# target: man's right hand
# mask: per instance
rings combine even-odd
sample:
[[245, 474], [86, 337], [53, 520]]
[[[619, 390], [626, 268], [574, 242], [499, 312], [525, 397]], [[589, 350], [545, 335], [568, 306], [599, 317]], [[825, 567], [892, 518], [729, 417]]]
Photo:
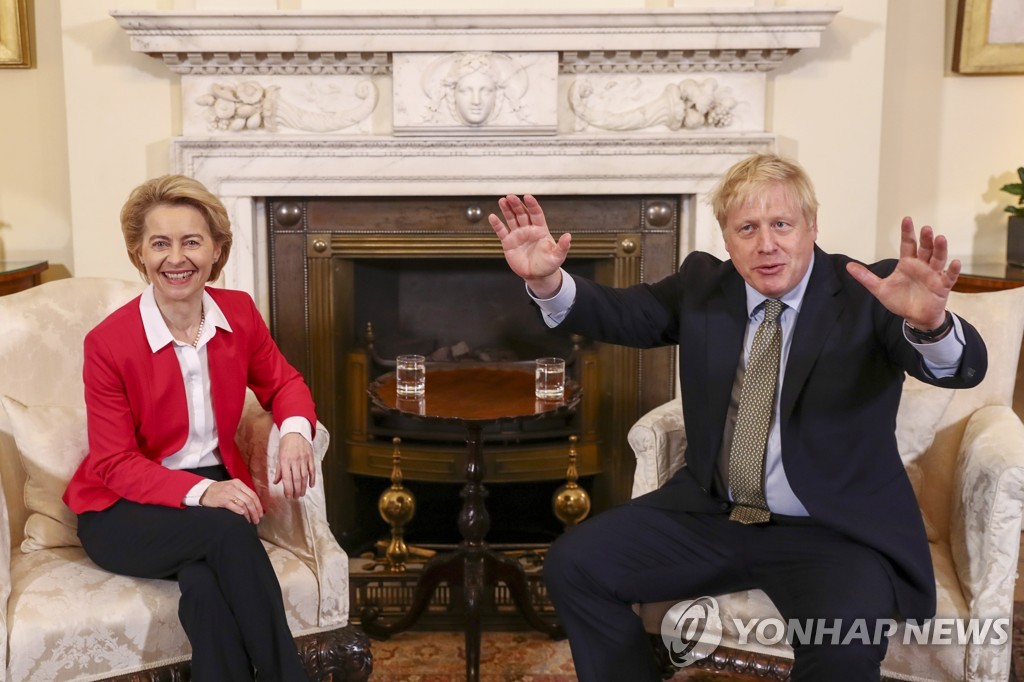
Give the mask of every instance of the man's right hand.
[[557, 293], [561, 285], [560, 267], [564, 262], [570, 249], [571, 237], [569, 233], [562, 234], [556, 243], [550, 232], [540, 205], [532, 195], [525, 195], [521, 201], [518, 196], [511, 194], [498, 200], [499, 207], [505, 219], [505, 223], [494, 214], [489, 214], [489, 221], [494, 231], [501, 241], [506, 260], [513, 272], [523, 278], [535, 296], [542, 299], [549, 298]]

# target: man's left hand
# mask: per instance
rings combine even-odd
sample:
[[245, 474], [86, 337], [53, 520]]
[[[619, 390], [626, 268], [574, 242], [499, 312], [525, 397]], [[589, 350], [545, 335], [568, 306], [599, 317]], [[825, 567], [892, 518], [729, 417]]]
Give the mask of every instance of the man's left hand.
[[888, 277], [880, 278], [858, 263], [848, 263], [847, 271], [881, 302], [889, 311], [905, 320], [915, 328], [923, 330], [936, 329], [944, 323], [948, 296], [961, 271], [961, 262], [955, 259], [947, 264], [948, 251], [946, 237], [934, 234], [930, 226], [922, 227], [918, 244], [912, 219], [906, 216], [902, 221], [900, 255], [896, 268]]
[[288, 433], [283, 435], [280, 442], [278, 470], [273, 484], [283, 483], [286, 498], [298, 498], [304, 496], [308, 487], [315, 487], [315, 470], [312, 445], [299, 433]]

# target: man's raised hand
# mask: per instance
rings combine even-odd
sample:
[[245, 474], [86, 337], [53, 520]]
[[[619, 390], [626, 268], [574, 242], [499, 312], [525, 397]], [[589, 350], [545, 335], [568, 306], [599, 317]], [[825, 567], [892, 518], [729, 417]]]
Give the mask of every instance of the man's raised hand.
[[943, 324], [948, 296], [961, 271], [961, 262], [955, 259], [947, 264], [948, 250], [946, 238], [935, 234], [930, 226], [922, 227], [918, 244], [912, 219], [906, 216], [902, 221], [900, 255], [896, 269], [887, 277], [879, 278], [860, 264], [850, 262], [847, 267], [848, 272], [877, 298], [889, 311], [901, 317], [917, 329], [935, 329]]
[[570, 250], [571, 234], [565, 233], [556, 241], [550, 233], [541, 206], [532, 195], [525, 195], [521, 201], [518, 196], [511, 194], [498, 200], [499, 208], [504, 217], [504, 222], [493, 213], [488, 218], [493, 230], [500, 240], [506, 260], [512, 270], [526, 281], [531, 290], [539, 298], [548, 298], [559, 291], [561, 283], [560, 268]]

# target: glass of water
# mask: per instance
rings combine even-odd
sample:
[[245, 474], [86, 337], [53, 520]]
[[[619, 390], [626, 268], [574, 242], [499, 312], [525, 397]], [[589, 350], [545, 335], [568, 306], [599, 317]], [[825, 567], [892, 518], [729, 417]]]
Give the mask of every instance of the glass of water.
[[535, 365], [535, 397], [544, 400], [560, 400], [564, 398], [565, 375], [565, 359], [554, 357], [537, 358]]
[[397, 395], [402, 398], [418, 398], [423, 396], [425, 392], [425, 357], [421, 355], [401, 355], [396, 358], [396, 365]]

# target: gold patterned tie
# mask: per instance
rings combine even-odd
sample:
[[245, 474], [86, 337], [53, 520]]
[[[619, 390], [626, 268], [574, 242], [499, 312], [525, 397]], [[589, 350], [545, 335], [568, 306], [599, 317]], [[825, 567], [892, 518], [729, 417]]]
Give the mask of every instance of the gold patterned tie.
[[776, 299], [767, 299], [764, 304], [764, 317], [755, 334], [743, 380], [729, 461], [729, 485], [734, 503], [729, 519], [745, 524], [764, 523], [771, 519], [765, 495], [764, 472], [766, 446], [775, 404], [782, 336], [779, 318], [785, 304]]

